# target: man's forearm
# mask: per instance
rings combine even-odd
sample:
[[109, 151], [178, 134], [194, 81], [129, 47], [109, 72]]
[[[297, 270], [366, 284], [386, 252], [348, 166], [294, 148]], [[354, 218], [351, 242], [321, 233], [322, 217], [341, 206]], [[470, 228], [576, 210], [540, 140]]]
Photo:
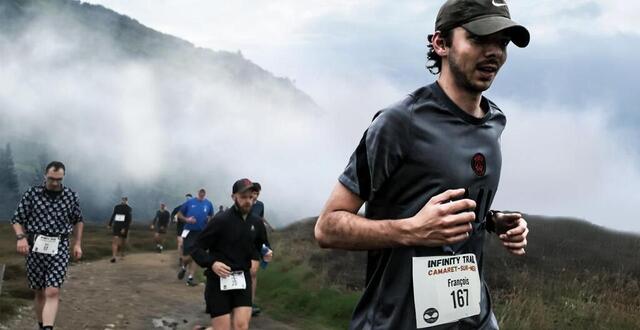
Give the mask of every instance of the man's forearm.
[[178, 220], [186, 223], [187, 222], [186, 220], [187, 218], [181, 213], [183, 212], [178, 212], [177, 216]]
[[84, 222], [78, 222], [74, 227], [74, 243], [80, 245], [82, 241], [83, 233]]
[[321, 247], [326, 248], [335, 248], [351, 250], [370, 250], [397, 247], [403, 245], [405, 235], [404, 220], [371, 220], [346, 211], [334, 211], [321, 215], [315, 229], [315, 237]]
[[25, 234], [25, 233], [24, 229], [22, 225], [18, 223], [14, 224], [13, 223], [13, 228], [16, 234], [16, 235]]

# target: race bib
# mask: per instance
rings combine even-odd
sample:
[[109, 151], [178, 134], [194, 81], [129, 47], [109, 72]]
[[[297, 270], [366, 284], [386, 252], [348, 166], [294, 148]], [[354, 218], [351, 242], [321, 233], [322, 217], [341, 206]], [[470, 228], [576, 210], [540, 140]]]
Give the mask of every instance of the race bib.
[[42, 235], [38, 235], [34, 243], [33, 252], [44, 254], [54, 255], [57, 254], [59, 245], [60, 239], [59, 237], [50, 237]]
[[190, 231], [191, 230], [185, 229], [184, 228], [181, 234], [181, 237], [184, 238], [186, 238], [188, 235]]
[[416, 318], [416, 324], [418, 328], [431, 327], [443, 324], [454, 322], [467, 317], [478, 315], [480, 311], [481, 285], [475, 254], [464, 254], [462, 255], [427, 257], [413, 257], [413, 287]]
[[116, 214], [114, 220], [114, 221], [119, 222], [124, 222], [125, 220], [125, 215], [121, 214]]
[[246, 283], [244, 273], [243, 271], [234, 271], [228, 277], [224, 278], [220, 278], [220, 287], [221, 291], [236, 290], [246, 289]]

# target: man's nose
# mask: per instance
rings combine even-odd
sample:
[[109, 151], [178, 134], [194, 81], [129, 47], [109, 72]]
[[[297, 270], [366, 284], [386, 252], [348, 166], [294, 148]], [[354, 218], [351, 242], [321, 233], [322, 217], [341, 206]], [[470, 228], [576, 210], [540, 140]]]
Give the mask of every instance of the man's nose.
[[502, 43], [498, 42], [492, 42], [484, 45], [483, 51], [485, 57], [494, 57], [503, 58], [505, 54], [506, 50]]

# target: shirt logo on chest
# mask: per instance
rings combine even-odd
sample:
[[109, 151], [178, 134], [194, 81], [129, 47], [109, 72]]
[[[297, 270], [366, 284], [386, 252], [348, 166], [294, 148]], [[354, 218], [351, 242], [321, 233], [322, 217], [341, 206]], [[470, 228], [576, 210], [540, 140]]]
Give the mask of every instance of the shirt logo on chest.
[[477, 153], [472, 157], [471, 164], [472, 169], [476, 175], [480, 177], [485, 175], [486, 171], [486, 160], [484, 155], [480, 153]]

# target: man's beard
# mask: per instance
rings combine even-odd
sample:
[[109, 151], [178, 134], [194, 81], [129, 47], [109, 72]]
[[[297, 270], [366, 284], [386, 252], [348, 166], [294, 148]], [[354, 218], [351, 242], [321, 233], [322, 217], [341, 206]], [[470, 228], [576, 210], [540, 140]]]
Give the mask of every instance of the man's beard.
[[469, 80], [456, 60], [455, 53], [453, 53], [454, 56], [450, 56], [448, 62], [450, 70], [457, 85], [466, 91], [472, 93], [482, 93], [490, 87], [491, 81], [486, 88], [483, 86], [476, 86]]
[[250, 205], [245, 208], [242, 207], [238, 202], [234, 202], [236, 207], [241, 213], [245, 215], [249, 213], [251, 209], [251, 205]]

